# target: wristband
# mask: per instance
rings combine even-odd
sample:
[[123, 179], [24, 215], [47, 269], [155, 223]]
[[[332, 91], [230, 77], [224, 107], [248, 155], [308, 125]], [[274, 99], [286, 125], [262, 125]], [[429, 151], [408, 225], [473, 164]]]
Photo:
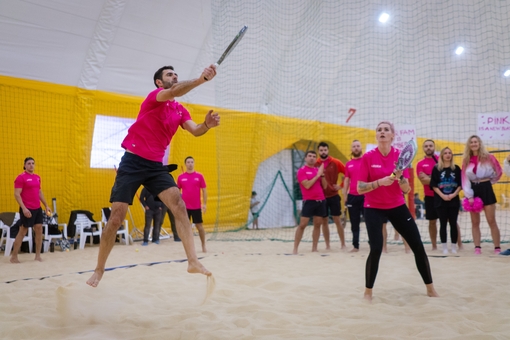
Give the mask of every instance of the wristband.
[[205, 125], [207, 129], [211, 129], [207, 126], [206, 121], [204, 121], [204, 125]]

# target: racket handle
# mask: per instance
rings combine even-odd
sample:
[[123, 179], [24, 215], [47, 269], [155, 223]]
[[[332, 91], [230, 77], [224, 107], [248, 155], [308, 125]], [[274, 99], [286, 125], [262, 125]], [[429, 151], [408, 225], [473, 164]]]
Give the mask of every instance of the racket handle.
[[[215, 65], [214, 66], [217, 68], [219, 65], [217, 62], [213, 64]], [[204, 80], [208, 81], [210, 80], [205, 77], [204, 78], [204, 79]]]

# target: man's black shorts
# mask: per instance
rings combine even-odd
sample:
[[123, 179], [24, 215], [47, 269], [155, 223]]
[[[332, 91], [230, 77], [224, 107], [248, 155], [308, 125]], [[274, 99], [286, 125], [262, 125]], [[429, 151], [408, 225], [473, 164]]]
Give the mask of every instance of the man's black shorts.
[[201, 209], [187, 209], [188, 217], [194, 224], [199, 224], [203, 223], [202, 217], [202, 213]]
[[151, 161], [129, 152], [125, 152], [121, 160], [113, 188], [111, 192], [110, 202], [120, 202], [132, 204], [134, 196], [141, 185], [148, 189], [151, 194], [156, 198], [158, 194], [167, 189], [173, 187], [177, 186], [167, 166], [163, 166], [161, 162]]
[[329, 214], [332, 216], [340, 216], [341, 214], [341, 202], [339, 194], [334, 196], [326, 198], [326, 200], [327, 210], [329, 207]]
[[43, 213], [42, 208], [34, 209], [28, 209], [31, 213], [32, 216], [29, 218], [25, 217], [21, 208], [21, 206], [19, 210], [20, 217], [20, 221], [22, 226], [27, 228], [31, 228], [35, 225], [44, 223], [43, 222]]
[[425, 206], [425, 214], [426, 220], [434, 220], [438, 219], [438, 216], [437, 211], [435, 207], [434, 200], [434, 196], [425, 196], [424, 200]]
[[325, 217], [327, 217], [327, 213], [326, 200], [305, 200], [304, 202], [303, 200], [303, 205], [301, 213], [301, 216], [304, 217], [310, 218], [314, 216]]

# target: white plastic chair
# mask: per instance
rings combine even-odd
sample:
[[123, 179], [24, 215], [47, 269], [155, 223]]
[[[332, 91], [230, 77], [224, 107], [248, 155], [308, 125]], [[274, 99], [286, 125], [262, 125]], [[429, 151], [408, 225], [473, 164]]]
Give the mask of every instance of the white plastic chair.
[[[122, 242], [122, 236], [124, 236], [124, 241], [126, 245], [130, 245], [130, 239], [131, 237], [129, 233], [128, 223], [128, 219], [124, 220], [124, 224], [118, 229], [116, 234], [121, 236], [120, 237], [120, 241]], [[105, 213], [105, 209], [111, 210], [110, 209], [110, 208], [104, 208], [100, 211], [102, 211], [102, 223], [106, 226], [108, 219]]]
[[[84, 249], [86, 241], [87, 236], [90, 236], [90, 244], [93, 244], [93, 236], [97, 236], [101, 237], [102, 231], [102, 222], [95, 222], [90, 220], [87, 215], [78, 213], [76, 217], [75, 226], [76, 224], [76, 230], [75, 239], [77, 235], [80, 240], [80, 244], [79, 248]], [[64, 230], [64, 236], [67, 240], [67, 226]], [[94, 227], [98, 228], [96, 230], [92, 229]]]
[[504, 194], [503, 193], [501, 194], [502, 198], [501, 208], [510, 208], [510, 197], [508, 197]]
[[[15, 217], [11, 226], [6, 225], [0, 220], [0, 226], [2, 229], [1, 244], [5, 243], [5, 249], [4, 256], [10, 256], [15, 239], [16, 238], [11, 238], [10, 229], [12, 225], [16, 224], [20, 217], [19, 213], [15, 213]], [[32, 228], [29, 228], [27, 235], [23, 238], [23, 242], [29, 242], [29, 249], [30, 253], [32, 252], [33, 244], [32, 232]]]
[[[61, 240], [63, 237], [62, 233], [53, 235], [49, 233], [49, 229], [47, 224], [43, 224], [44, 236], [44, 253], [48, 252], [50, 244], [53, 240], [53, 239], [57, 239]], [[63, 227], [64, 233], [66, 234], [67, 227], [67, 223], [62, 223], [58, 224], [59, 227]]]

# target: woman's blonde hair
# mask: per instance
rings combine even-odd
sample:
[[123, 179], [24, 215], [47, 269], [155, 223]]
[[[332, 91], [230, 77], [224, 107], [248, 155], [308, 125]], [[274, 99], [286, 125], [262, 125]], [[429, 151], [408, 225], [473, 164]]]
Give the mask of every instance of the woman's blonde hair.
[[480, 163], [489, 161], [490, 157], [489, 153], [486, 149], [480, 137], [476, 135], [471, 135], [468, 139], [466, 143], [463, 155], [462, 164], [463, 168], [468, 165], [470, 161], [470, 157], [474, 155], [473, 154], [470, 148], [470, 142], [472, 138], [476, 138], [477, 139], [479, 143], [478, 160]]
[[452, 157], [451, 162], [449, 167], [451, 170], [455, 170], [454, 158], [452, 150], [448, 147], [444, 147], [440, 152], [440, 153], [437, 165], [438, 170], [441, 171], [445, 168], [445, 165], [443, 159], [444, 154], [446, 150], [450, 150], [451, 153], [452, 151]]

